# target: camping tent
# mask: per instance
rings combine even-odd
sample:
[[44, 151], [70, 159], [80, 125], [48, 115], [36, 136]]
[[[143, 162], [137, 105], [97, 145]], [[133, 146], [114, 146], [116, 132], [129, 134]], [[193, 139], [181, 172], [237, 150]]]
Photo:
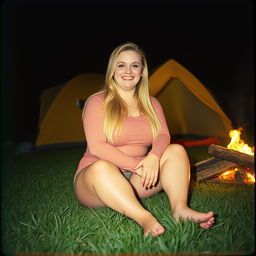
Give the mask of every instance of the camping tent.
[[84, 134], [81, 120], [82, 116], [82, 110], [81, 103], [90, 95], [100, 90], [103, 87], [105, 78], [103, 74], [90, 73], [88, 74], [81, 74], [72, 79], [62, 86], [57, 86], [43, 91], [40, 97], [41, 104], [39, 122], [39, 133], [35, 144], [37, 148], [46, 148], [52, 146], [65, 145], [84, 142]]
[[[228, 132], [231, 128], [231, 122], [224, 113], [211, 94], [191, 73], [175, 61], [171, 59], [158, 68], [150, 77], [152, 95], [156, 96], [163, 106], [169, 128], [172, 135], [178, 135], [187, 134], [219, 137], [224, 139], [228, 137]], [[81, 120], [82, 108], [80, 105], [87, 97], [101, 89], [104, 84], [104, 76], [101, 74], [82, 74], [72, 79], [62, 86], [59, 86], [43, 91], [40, 98], [41, 104], [39, 127], [39, 133], [36, 142], [37, 148], [45, 148], [51, 146], [79, 143], [78, 144], [84, 143], [85, 139]]]
[[212, 136], [218, 137], [223, 140], [227, 140], [229, 131], [232, 129], [231, 122], [216, 101], [207, 88], [193, 75], [189, 71], [172, 59], [165, 63], [150, 76], [150, 81], [152, 86], [151, 90], [151, 94], [156, 96], [161, 103], [163, 107], [170, 132], [174, 135], [187, 134], [195, 135]]

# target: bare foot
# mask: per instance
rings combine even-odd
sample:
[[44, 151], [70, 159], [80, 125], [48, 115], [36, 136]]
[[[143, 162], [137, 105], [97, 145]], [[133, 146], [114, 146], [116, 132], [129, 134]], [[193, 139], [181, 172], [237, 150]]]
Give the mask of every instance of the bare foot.
[[208, 229], [213, 226], [213, 225], [215, 221], [214, 213], [210, 211], [211, 212], [206, 213], [198, 212], [186, 206], [181, 206], [183, 207], [175, 208], [175, 210], [173, 212], [173, 217], [177, 220], [179, 219], [177, 218], [182, 218], [184, 220], [190, 220], [194, 221], [199, 224], [200, 227], [204, 229]]
[[152, 235], [153, 236], [158, 236], [164, 233], [165, 231], [164, 227], [157, 221], [157, 219], [150, 214], [146, 217], [144, 219], [142, 223], [141, 224], [142, 227], [144, 232], [144, 236], [147, 236], [150, 232]]

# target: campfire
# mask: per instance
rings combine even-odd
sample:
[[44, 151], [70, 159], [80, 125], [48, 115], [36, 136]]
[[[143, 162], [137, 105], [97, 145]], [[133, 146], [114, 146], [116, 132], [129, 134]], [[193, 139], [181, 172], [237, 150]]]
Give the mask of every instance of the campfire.
[[254, 147], [250, 147], [246, 144], [245, 144], [243, 140], [240, 139], [240, 135], [241, 135], [242, 128], [237, 129], [239, 130], [231, 130], [229, 133], [229, 135], [231, 139], [230, 143], [227, 146], [228, 149], [232, 149], [240, 152], [243, 153], [254, 156]]
[[225, 181], [230, 182], [241, 182], [249, 184], [251, 184], [255, 183], [255, 176], [252, 172], [251, 169], [246, 168], [239, 167], [241, 168], [236, 168], [228, 170], [218, 176], [217, 178], [223, 180], [225, 183]]
[[[247, 168], [240, 166], [242, 167], [237, 168], [233, 168], [226, 171], [218, 176], [218, 178], [223, 180], [226, 181], [237, 181], [246, 183], [251, 184], [255, 183], [255, 174], [254, 174], [252, 169], [251, 168]], [[240, 138], [242, 130], [242, 128], [238, 128], [240, 129], [230, 130], [229, 135], [231, 139], [230, 143], [227, 146], [227, 148], [230, 149], [246, 154], [253, 156], [254, 156], [254, 147], [250, 147]]]
[[229, 135], [231, 139], [230, 143], [226, 147], [218, 146], [220, 145], [211, 144], [208, 149], [208, 153], [215, 156], [211, 158], [200, 162], [195, 164], [194, 168], [196, 169], [197, 179], [198, 180], [210, 179], [214, 181], [218, 181], [225, 182], [253, 184], [255, 183], [254, 164], [254, 147], [249, 147], [240, 137], [242, 129], [239, 129], [230, 131]]

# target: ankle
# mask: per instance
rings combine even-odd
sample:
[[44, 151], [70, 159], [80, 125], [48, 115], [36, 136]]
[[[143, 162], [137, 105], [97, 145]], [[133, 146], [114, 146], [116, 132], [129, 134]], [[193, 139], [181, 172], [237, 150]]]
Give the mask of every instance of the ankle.
[[136, 221], [140, 226], [144, 226], [147, 222], [153, 218], [154, 218], [152, 214], [150, 212], [146, 211], [145, 212], [139, 215], [139, 216], [137, 215]]
[[172, 212], [175, 213], [180, 211], [180, 210], [188, 207], [186, 202], [177, 202], [179, 203], [172, 204], [171, 209], [172, 207]]

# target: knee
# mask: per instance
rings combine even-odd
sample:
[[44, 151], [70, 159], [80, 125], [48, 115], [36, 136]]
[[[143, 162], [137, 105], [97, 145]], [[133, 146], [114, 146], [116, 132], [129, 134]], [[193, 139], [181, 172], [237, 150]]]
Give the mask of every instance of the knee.
[[170, 144], [165, 151], [161, 158], [160, 162], [160, 166], [163, 166], [166, 162], [167, 161], [180, 161], [188, 160], [188, 156], [185, 149], [182, 145], [178, 144]]
[[165, 152], [165, 154], [170, 155], [168, 156], [173, 155], [178, 155], [176, 156], [181, 155], [187, 155], [185, 148], [182, 145], [178, 144], [170, 144], [167, 148]]

